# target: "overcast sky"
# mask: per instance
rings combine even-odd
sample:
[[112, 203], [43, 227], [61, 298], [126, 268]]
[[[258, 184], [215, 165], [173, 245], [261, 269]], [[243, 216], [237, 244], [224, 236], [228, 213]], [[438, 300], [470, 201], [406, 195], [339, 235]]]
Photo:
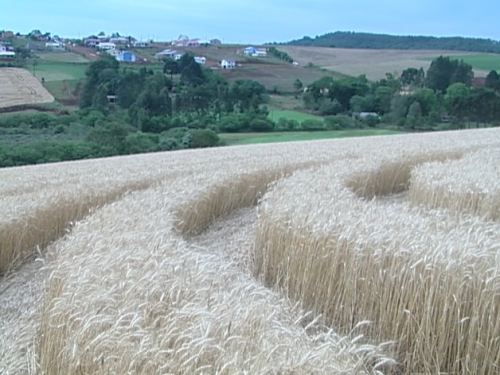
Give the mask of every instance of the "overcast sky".
[[35, 29], [68, 37], [82, 37], [103, 31], [107, 33], [118, 32], [123, 35], [131, 35], [139, 39], [172, 40], [183, 34], [193, 38], [217, 38], [229, 43], [261, 43], [273, 41], [286, 41], [307, 35], [312, 37], [334, 31], [351, 31], [409, 35], [459, 36], [482, 37], [500, 40], [498, 17], [500, 9], [500, 0], [482, 0], [474, 2], [469, 0], [257, 0], [88, 0], [3, 0], [0, 12], [0, 28], [25, 33]]

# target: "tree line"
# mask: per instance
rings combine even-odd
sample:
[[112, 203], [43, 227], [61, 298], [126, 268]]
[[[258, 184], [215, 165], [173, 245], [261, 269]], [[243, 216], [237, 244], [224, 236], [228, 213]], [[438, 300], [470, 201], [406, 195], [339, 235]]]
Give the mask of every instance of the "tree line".
[[268, 53], [278, 58], [279, 59], [289, 63], [293, 63], [294, 61], [292, 57], [287, 53], [283, 51], [278, 50], [276, 47], [273, 46], [268, 48]]
[[303, 38], [284, 43], [288, 45], [342, 48], [379, 49], [425, 50], [423, 49], [438, 50], [453, 50], [492, 53], [500, 53], [500, 42], [496, 40], [480, 38], [456, 37], [411, 36], [390, 35], [382, 34], [354, 32], [346, 32], [338, 31], [314, 37], [304, 36]]
[[70, 115], [56, 116], [45, 114], [28, 114], [0, 117], [0, 167], [148, 152], [164, 151], [186, 148], [211, 147], [222, 144], [217, 132], [254, 131], [269, 131], [274, 125], [267, 117], [268, 111], [260, 106], [267, 101], [266, 87], [252, 80], [238, 80], [230, 84], [227, 80], [196, 63], [192, 55], [186, 54], [178, 61], [166, 60], [162, 71], [154, 71], [145, 67], [139, 68], [121, 68], [116, 58], [104, 53], [98, 60], [90, 64], [80, 91], [80, 110]]
[[500, 125], [500, 77], [496, 71], [491, 71], [486, 78], [484, 87], [471, 87], [473, 76], [472, 66], [464, 62], [441, 56], [432, 62], [426, 73], [423, 69], [409, 68], [404, 70], [399, 78], [388, 72], [385, 78], [375, 82], [369, 82], [365, 76], [345, 78], [337, 81], [329, 77], [325, 77], [312, 83], [302, 97], [305, 107], [322, 115], [354, 114], [366, 113], [374, 114], [365, 120], [371, 127], [381, 122], [411, 129], [429, 130], [439, 128], [462, 128], [474, 122], [477, 127], [481, 124]]

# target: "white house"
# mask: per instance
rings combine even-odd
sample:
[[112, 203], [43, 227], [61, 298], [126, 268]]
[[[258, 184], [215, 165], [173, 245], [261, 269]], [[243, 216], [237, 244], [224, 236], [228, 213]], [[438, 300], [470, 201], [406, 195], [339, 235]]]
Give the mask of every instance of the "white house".
[[223, 59], [220, 64], [222, 69], [235, 69], [236, 67], [236, 63], [234, 60], [224, 59]]
[[64, 44], [59, 42], [47, 42], [46, 41], [45, 46], [47, 49], [58, 50], [64, 50]]
[[206, 57], [200, 56], [195, 56], [194, 58], [195, 62], [199, 64], [203, 64], [203, 66], [206, 62]]
[[174, 59], [174, 57], [177, 53], [177, 51], [168, 49], [167, 49], [165, 50], [164, 50], [155, 54], [155, 57], [158, 58], [170, 58]]
[[101, 42], [97, 44], [96, 47], [97, 48], [104, 51], [109, 51], [114, 50], [116, 49], [116, 45], [115, 43], [107, 42]]
[[84, 44], [89, 47], [96, 47], [99, 43], [100, 42], [99, 39], [95, 38], [88, 38], [84, 40]]
[[258, 49], [254, 47], [247, 47], [243, 50], [243, 54], [247, 55], [245, 56], [260, 57], [266, 57], [267, 55], [267, 51], [264, 49]]
[[255, 57], [267, 57], [267, 51], [262, 49], [256, 49], [256, 50], [252, 56]]
[[109, 39], [109, 42], [117, 44], [127, 44], [129, 41], [130, 40], [126, 37], [114, 37]]
[[3, 59], [15, 58], [16, 53], [15, 52], [8, 49], [7, 47], [3, 46], [0, 45], [0, 59], [5, 58]]
[[145, 48], [149, 46], [149, 43], [140, 41], [135, 41], [131, 44], [136, 48]]
[[378, 113], [374, 112], [358, 112], [360, 113], [355, 113], [354, 116], [360, 118], [360, 119], [364, 119], [370, 117], [378, 118], [379, 117]]
[[255, 52], [256, 54], [257, 49], [253, 47], [246, 47], [243, 51], [244, 54], [248, 56], [250, 56], [254, 54]]

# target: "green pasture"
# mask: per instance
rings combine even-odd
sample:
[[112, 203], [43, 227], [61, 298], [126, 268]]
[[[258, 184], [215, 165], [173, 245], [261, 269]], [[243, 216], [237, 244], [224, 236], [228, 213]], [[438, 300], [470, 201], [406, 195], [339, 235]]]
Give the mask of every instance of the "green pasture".
[[43, 76], [45, 82], [56, 81], [81, 80], [85, 77], [85, 73], [89, 64], [81, 64], [58, 62], [41, 62], [37, 61], [37, 65], [35, 66], [31, 63], [25, 67], [33, 73], [34, 72], [36, 77], [41, 81]]
[[38, 62], [41, 63], [47, 62], [68, 63], [89, 63], [89, 60], [83, 56], [72, 52], [60, 51], [55, 51], [51, 52], [45, 52], [37, 53], [37, 57], [39, 58]]
[[269, 107], [269, 113], [268, 117], [272, 120], [277, 122], [280, 118], [284, 118], [288, 120], [295, 120], [301, 122], [307, 120], [318, 120], [324, 122], [322, 117], [309, 114], [291, 110], [286, 110], [273, 107]]
[[341, 138], [353, 137], [400, 134], [404, 132], [382, 129], [356, 129], [352, 130], [332, 131], [302, 132], [283, 132], [261, 133], [225, 133], [219, 134], [220, 138], [225, 141], [227, 145], [242, 145], [264, 143], [286, 142]]
[[[473, 67], [473, 69], [488, 71], [495, 70], [500, 72], [500, 54], [473, 54], [469, 55], [454, 55], [450, 56], [451, 59], [458, 60], [462, 60]], [[426, 59], [427, 60], [433, 60], [437, 58], [437, 57]]]
[[456, 59], [462, 60], [470, 65], [475, 69], [483, 70], [488, 71], [495, 70], [500, 72], [500, 55], [490, 54], [483, 54], [481, 55], [475, 55], [455, 56]]

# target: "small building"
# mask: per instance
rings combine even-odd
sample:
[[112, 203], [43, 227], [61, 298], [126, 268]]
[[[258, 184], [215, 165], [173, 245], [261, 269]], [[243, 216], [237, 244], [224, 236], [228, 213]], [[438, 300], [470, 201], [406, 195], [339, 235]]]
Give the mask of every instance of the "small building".
[[267, 57], [267, 51], [263, 49], [256, 49], [255, 53], [251, 55], [254, 57]]
[[374, 112], [358, 112], [360, 113], [355, 113], [355, 115], [357, 118], [364, 119], [369, 117], [373, 117], [377, 118], [379, 117], [378, 113]]
[[109, 39], [110, 44], [111, 43], [120, 44], [127, 44], [129, 41], [130, 40], [126, 37], [113, 37]]
[[155, 54], [155, 57], [158, 58], [170, 58], [174, 59], [176, 54], [177, 54], [177, 51], [168, 49], [167, 49], [165, 50], [164, 50]]
[[222, 44], [221, 40], [214, 38], [216, 39], [211, 39], [210, 42], [210, 44], [215, 45], [220, 45]]
[[57, 42], [46, 42], [45, 45], [46, 48], [52, 50], [64, 50], [65, 48], [63, 43]]
[[14, 59], [16, 55], [16, 53], [9, 48], [4, 46], [0, 46], [0, 59]]
[[0, 38], [3, 39], [9, 39], [14, 38], [15, 35], [14, 32], [10, 31], [3, 31], [1, 34]]
[[267, 55], [267, 51], [264, 49], [262, 48], [248, 47], [243, 50], [243, 54], [246, 56], [259, 57], [266, 57]]
[[195, 56], [194, 59], [196, 63], [204, 65], [206, 62], [206, 57], [200, 56]]
[[115, 104], [117, 100], [117, 96], [115, 95], [107, 95], [107, 97], [108, 103], [113, 104]]
[[471, 82], [471, 87], [474, 88], [484, 88], [486, 85], [486, 77], [474, 77]]
[[264, 49], [260, 49], [253, 47], [247, 47], [243, 50], [243, 54], [247, 56], [258, 57], [266, 57], [267, 55], [267, 51]]
[[194, 39], [187, 41], [187, 42], [186, 46], [191, 47], [198, 47], [202, 44], [201, 43], [200, 39]]
[[257, 50], [256, 48], [252, 47], [247, 47], [243, 50], [243, 54], [248, 55], [246, 56], [251, 56], [255, 54]]
[[183, 46], [187, 46], [187, 44], [190, 40], [188, 36], [186, 35], [184, 35], [180, 34], [177, 40], [172, 42], [172, 45], [179, 47]]
[[115, 55], [116, 60], [120, 61], [121, 62], [126, 62], [133, 63], [137, 61], [136, 55], [129, 51], [122, 51]]
[[117, 49], [115, 43], [107, 42], [101, 42], [97, 44], [96, 47], [97, 48], [104, 51], [109, 51]]
[[96, 47], [100, 42], [100, 40], [96, 38], [88, 38], [84, 40], [84, 42], [85, 46], [90, 47]]
[[138, 48], [145, 48], [149, 46], [149, 43], [140, 41], [135, 41], [132, 43], [133, 47]]
[[234, 60], [224, 59], [223, 59], [220, 64], [222, 69], [235, 69], [236, 67], [236, 63]]

